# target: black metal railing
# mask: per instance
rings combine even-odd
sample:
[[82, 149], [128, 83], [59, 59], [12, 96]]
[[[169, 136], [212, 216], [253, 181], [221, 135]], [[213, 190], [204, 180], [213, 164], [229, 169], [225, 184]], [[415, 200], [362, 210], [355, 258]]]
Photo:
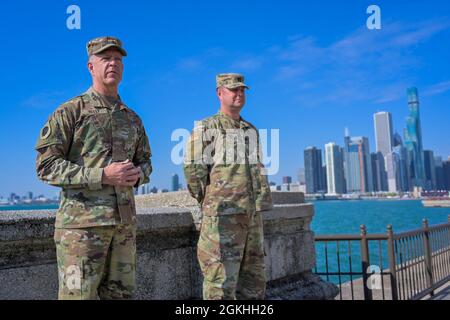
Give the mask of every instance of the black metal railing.
[[422, 228], [406, 232], [395, 234], [391, 225], [388, 226], [386, 234], [368, 234], [365, 226], [361, 225], [361, 231], [359, 235], [319, 235], [315, 237], [317, 259], [315, 273], [330, 281], [336, 283], [340, 289], [337, 299], [364, 300], [410, 300], [421, 299], [427, 296], [433, 296], [435, 290], [450, 281], [450, 215], [447, 223], [429, 227], [427, 219], [423, 220]]

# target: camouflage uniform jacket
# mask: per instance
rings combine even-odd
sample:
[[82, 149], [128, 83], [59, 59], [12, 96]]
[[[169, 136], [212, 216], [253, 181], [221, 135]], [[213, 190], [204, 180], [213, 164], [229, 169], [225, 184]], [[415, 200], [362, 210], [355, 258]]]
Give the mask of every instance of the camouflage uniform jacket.
[[152, 168], [150, 159], [151, 153], [148, 139], [141, 120], [138, 115], [126, 106], [119, 100], [114, 106], [109, 103], [91, 87], [87, 92], [70, 100], [59, 107], [50, 117], [41, 131], [36, 147], [37, 153], [36, 168], [38, 177], [50, 185], [62, 187], [60, 207], [57, 213], [55, 227], [60, 228], [77, 228], [112, 225], [119, 223], [125, 223], [132, 224], [136, 222], [136, 213], [133, 188], [102, 185], [103, 168], [112, 163], [129, 159], [136, 167], [140, 167], [142, 171], [141, 176], [135, 187], [148, 182]]
[[[249, 212], [270, 210], [272, 206], [272, 200], [267, 178], [263, 171], [264, 167], [261, 161], [261, 152], [258, 131], [253, 125], [243, 119], [235, 120], [220, 112], [215, 115], [197, 123], [187, 145], [184, 169], [187, 184], [191, 195], [198, 201], [202, 208], [202, 213], [207, 216], [212, 216], [234, 214], [244, 214]], [[249, 142], [252, 138], [254, 143]], [[246, 136], [251, 138], [245, 140]]]

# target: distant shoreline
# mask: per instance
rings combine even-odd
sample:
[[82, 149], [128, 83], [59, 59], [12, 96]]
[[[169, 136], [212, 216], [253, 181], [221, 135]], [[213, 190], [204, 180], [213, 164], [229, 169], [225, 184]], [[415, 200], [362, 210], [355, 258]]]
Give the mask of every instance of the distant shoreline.
[[308, 201], [421, 201], [425, 199], [423, 198], [375, 198], [357, 198], [337, 199], [329, 199], [325, 198], [311, 199], [311, 200], [306, 197], [305, 200]]
[[39, 210], [54, 209], [58, 209], [59, 207], [59, 203], [49, 203], [45, 204], [30, 204], [10, 205], [0, 205], [0, 211], [11, 211], [30, 210]]
[[[55, 210], [59, 208], [59, 203], [50, 203], [46, 204], [31, 204], [9, 205], [0, 205], [0, 211], [11, 211], [32, 210], [42, 210], [55, 209]], [[407, 201], [405, 200], [414, 201], [420, 201], [423, 199], [416, 199], [408, 198], [404, 199], [392, 198], [393, 199], [387, 198], [362, 198], [358, 199], [305, 199], [305, 202], [319, 202], [326, 201], [324, 202], [334, 201], [338, 202], [365, 201]]]
[[[323, 198], [315, 199], [309, 199], [306, 196], [305, 202], [348, 202], [371, 201], [383, 202], [396, 201], [421, 201], [427, 198], [375, 198], [377, 197], [371, 198], [357, 198], [351, 199], [353, 198], [345, 199], [321, 199]], [[10, 211], [33, 210], [55, 210], [59, 208], [59, 203], [48, 203], [44, 204], [31, 204], [9, 205], [0, 205], [0, 211]]]

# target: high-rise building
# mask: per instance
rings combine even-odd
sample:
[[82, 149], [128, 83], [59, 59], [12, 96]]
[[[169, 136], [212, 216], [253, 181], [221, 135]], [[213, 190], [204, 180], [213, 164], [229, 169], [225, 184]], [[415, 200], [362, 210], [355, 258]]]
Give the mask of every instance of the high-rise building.
[[292, 177], [288, 176], [285, 176], [282, 178], [283, 184], [288, 184], [292, 183]]
[[386, 167], [384, 157], [382, 153], [380, 152], [376, 152], [378, 153], [373, 153], [371, 154], [372, 166], [373, 177], [374, 191], [388, 191], [387, 178]]
[[290, 186], [292, 182], [292, 177], [288, 176], [284, 176], [282, 179], [281, 191], [290, 191]]
[[381, 152], [385, 157], [389, 152], [391, 152], [394, 145], [394, 139], [393, 141], [394, 136], [393, 131], [392, 118], [391, 113], [387, 112], [379, 112], [374, 114], [374, 126], [375, 130], [376, 150], [377, 152]]
[[409, 115], [406, 120], [406, 128], [404, 132], [404, 137], [405, 139], [404, 144], [408, 151], [408, 168], [410, 175], [410, 189], [412, 190], [415, 186], [420, 187], [424, 187], [424, 182], [425, 178], [423, 152], [421, 127], [419, 107], [419, 101], [417, 88], [410, 88], [407, 90], [409, 113]]
[[322, 172], [321, 177], [322, 181], [321, 183], [322, 185], [322, 189], [326, 194], [327, 190], [327, 173], [326, 164], [323, 164], [322, 168]]
[[430, 150], [424, 150], [424, 165], [425, 177], [424, 190], [437, 190], [436, 174], [435, 167], [434, 153]]
[[300, 170], [299, 168], [298, 176], [298, 180], [300, 184], [301, 185], [305, 185], [306, 183], [305, 174], [305, 170], [306, 169], [302, 168]]
[[33, 200], [33, 194], [30, 190], [27, 194], [27, 199], [32, 200]]
[[400, 161], [399, 156], [398, 154], [394, 152], [389, 152], [385, 157], [386, 167], [387, 171], [388, 191], [391, 192], [397, 192], [401, 191], [401, 187], [400, 166]]
[[397, 176], [399, 177], [400, 181], [400, 187], [399, 191], [401, 191], [405, 192], [410, 191], [409, 175], [407, 163], [408, 163], [408, 154], [407, 150], [403, 145], [399, 144], [400, 145], [396, 145], [393, 149], [393, 152], [396, 153], [399, 161], [398, 166], [398, 171]]
[[450, 156], [448, 160], [443, 162], [443, 172], [444, 180], [445, 190], [449, 190], [450, 192]]
[[332, 142], [325, 145], [325, 158], [326, 168], [327, 186], [327, 190], [328, 194], [341, 194], [345, 193], [344, 165], [343, 153], [343, 149], [334, 143]]
[[[347, 135], [345, 138], [344, 156], [345, 164], [345, 176], [347, 192], [349, 193], [356, 192], [360, 192], [364, 193], [373, 191], [373, 183], [371, 159], [368, 139], [365, 137], [351, 137]], [[349, 133], [347, 129], [345, 133]]]
[[347, 151], [347, 147], [344, 154], [344, 170], [345, 174], [346, 186], [347, 193], [360, 192], [362, 191], [361, 182], [361, 173], [359, 160], [357, 152], [351, 151]]
[[393, 147], [401, 145], [402, 147], [403, 145], [403, 141], [400, 135], [396, 132], [394, 135], [393, 142]]
[[321, 150], [314, 147], [309, 147], [304, 150], [304, 159], [306, 187], [306, 192], [308, 193], [327, 192], [323, 183], [324, 179], [323, 175], [322, 158], [322, 154]]
[[435, 167], [436, 185], [436, 189], [439, 190], [445, 190], [444, 171], [442, 157], [438, 156], [436, 156], [434, 157], [435, 163]]
[[172, 189], [170, 190], [174, 191], [178, 191], [179, 189], [179, 176], [176, 174], [175, 173], [172, 177]]

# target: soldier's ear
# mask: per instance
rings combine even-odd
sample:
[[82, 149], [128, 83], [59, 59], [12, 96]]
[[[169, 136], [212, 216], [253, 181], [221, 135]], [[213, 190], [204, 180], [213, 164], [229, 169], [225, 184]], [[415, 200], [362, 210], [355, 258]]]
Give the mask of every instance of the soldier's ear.
[[92, 75], [93, 67], [93, 63], [92, 63], [94, 55], [93, 57], [93, 55], [89, 55], [87, 65], [88, 70]]
[[88, 61], [87, 63], [87, 67], [90, 74], [92, 74], [93, 70], [93, 66], [92, 62]]

